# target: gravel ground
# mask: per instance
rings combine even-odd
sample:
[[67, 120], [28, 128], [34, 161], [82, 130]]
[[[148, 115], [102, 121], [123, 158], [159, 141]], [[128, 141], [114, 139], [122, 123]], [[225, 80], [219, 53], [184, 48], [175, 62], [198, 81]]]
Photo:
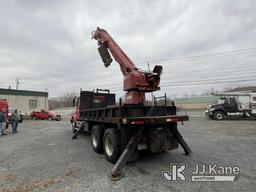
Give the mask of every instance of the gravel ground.
[[[183, 154], [183, 150], [181, 149], [159, 154], [142, 153], [139, 161], [134, 162], [127, 165], [124, 170], [125, 177], [119, 181], [110, 181], [108, 174], [113, 165], [105, 160], [104, 155], [95, 154], [91, 148], [89, 136], [83, 135], [79, 136], [77, 140], [71, 140], [72, 133], [68, 121], [55, 122], [45, 121], [26, 121], [19, 126], [19, 133], [12, 135], [9, 128], [6, 132], [8, 135], [0, 138], [0, 192], [13, 191], [13, 192], [48, 191], [67, 192], [90, 191], [203, 191], [255, 191], [256, 181], [256, 168], [255, 164], [256, 154], [256, 121], [213, 121], [204, 119], [200, 117], [192, 117], [190, 121], [185, 123], [185, 125], [179, 125], [180, 130], [193, 151], [192, 155], [188, 157]], [[194, 169], [196, 164], [216, 164], [219, 166], [240, 166], [240, 173], [235, 182], [192, 182], [189, 177]], [[188, 163], [187, 173], [188, 177], [188, 181], [182, 182], [167, 182], [162, 179], [161, 174], [161, 170], [169, 170], [169, 163], [178, 163], [183, 162]]]

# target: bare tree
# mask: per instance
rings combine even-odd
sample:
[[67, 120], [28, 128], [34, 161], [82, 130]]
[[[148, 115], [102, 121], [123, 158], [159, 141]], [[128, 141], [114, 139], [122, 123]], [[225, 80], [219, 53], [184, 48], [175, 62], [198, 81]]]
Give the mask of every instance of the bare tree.
[[72, 107], [73, 105], [73, 100], [75, 96], [78, 96], [74, 93], [67, 93], [62, 96], [54, 97], [49, 98], [49, 108], [50, 110], [62, 107]]

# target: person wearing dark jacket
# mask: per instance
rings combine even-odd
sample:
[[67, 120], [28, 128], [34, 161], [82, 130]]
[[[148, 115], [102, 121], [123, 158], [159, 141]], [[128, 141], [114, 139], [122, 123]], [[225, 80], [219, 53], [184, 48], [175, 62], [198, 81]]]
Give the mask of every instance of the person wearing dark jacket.
[[0, 109], [0, 136], [5, 135], [4, 133], [6, 120], [4, 112], [4, 109]]
[[11, 114], [10, 121], [11, 119], [12, 130], [13, 134], [17, 133], [18, 122], [19, 120], [19, 115], [17, 111], [18, 110], [13, 110], [15, 111]]

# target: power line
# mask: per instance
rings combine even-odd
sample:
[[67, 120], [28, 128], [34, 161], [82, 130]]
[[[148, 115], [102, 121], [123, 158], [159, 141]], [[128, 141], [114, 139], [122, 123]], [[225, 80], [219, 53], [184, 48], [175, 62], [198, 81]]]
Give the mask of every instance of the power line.
[[[218, 52], [206, 54], [199, 55], [187, 56], [173, 58], [156, 60], [149, 61], [152, 63], [157, 62], [169, 61], [173, 62], [172, 61], [176, 62], [182, 60], [186, 60], [197, 59], [199, 58], [204, 59], [215, 58], [219, 56], [227, 56], [239, 54], [253, 53], [256, 51], [256, 47], [251, 47], [253, 48], [248, 48], [235, 50]], [[177, 73], [182, 73], [195, 72], [199, 73], [205, 71], [209, 71], [207, 70], [192, 70], [193, 71], [174, 72]], [[81, 70], [79, 73], [89, 73], [98, 72], [102, 70], [92, 70], [90, 71], [82, 72]], [[18, 77], [16, 80], [16, 87], [18, 90], [19, 81]], [[68, 75], [66, 74], [57, 74], [53, 76], [66, 76]], [[223, 72], [227, 72], [228, 71], [223, 71], [217, 73], [221, 73], [217, 75], [223, 75]], [[237, 72], [237, 68], [236, 71], [232, 70], [230, 70], [230, 72], [234, 71], [236, 73], [241, 74], [241, 72]], [[192, 78], [199, 78], [203, 76], [201, 76], [192, 76]], [[72, 74], [68, 74], [69, 75], [74, 75], [78, 74], [78, 73], [74, 73]], [[253, 71], [249, 71], [248, 73], [254, 73]], [[242, 69], [250, 69], [246, 67], [245, 67]], [[173, 73], [168, 71], [164, 73]], [[211, 70], [210, 74], [215, 72]], [[182, 81], [180, 82], [175, 82], [178, 83], [182, 83]], [[206, 82], [202, 83], [200, 84], [205, 84]], [[194, 83], [197, 81], [193, 81]], [[252, 68], [253, 67], [249, 68], [252, 69]], [[177, 75], [176, 78], [177, 80]], [[210, 79], [213, 80], [215, 79]], [[66, 80], [69, 81], [71, 80]]]
[[[189, 86], [195, 85], [208, 84], [221, 84], [226, 83], [243, 82], [256, 81], [256, 78], [253, 78], [249, 79], [243, 79], [227, 80], [223, 79], [207, 81], [202, 82], [196, 81], [191, 82], [193, 83], [189, 82], [179, 82], [169, 83], [171, 82], [167, 83], [162, 83], [161, 86], [166, 87], [170, 87], [174, 86], [172, 87]], [[113, 89], [109, 88], [110, 90], [115, 91], [120, 91], [122, 90], [121, 87], [116, 87]]]
[[[205, 85], [222, 84], [233, 83], [240, 82], [238, 83], [243, 82], [245, 82], [256, 81], [256, 78], [252, 79], [236, 80], [225, 81], [223, 81], [207, 82], [190, 83], [178, 84], [163, 84], [160, 86], [165, 87], [176, 87], [193, 86], [200, 85], [205, 84]], [[121, 87], [119, 88], [113, 88], [113, 90], [110, 86], [109, 90], [112, 92], [120, 92], [124, 93], [123, 89]], [[66, 94], [65, 93], [61, 94], [60, 93], [58, 94], [53, 94], [54, 96], [58, 95], [56, 96], [66, 96]], [[81, 93], [77, 92], [75, 93], [78, 95]]]
[[[233, 80], [241, 79], [242, 80], [249, 78], [254, 78], [255, 76], [256, 75], [245, 76], [227, 77], [227, 76], [220, 78], [216, 78], [216, 74], [214, 77], [209, 77], [211, 76], [206, 77], [200, 76], [190, 76], [188, 77], [195, 80], [189, 80], [191, 79], [185, 80], [183, 79], [185, 78], [174, 78], [173, 80], [165, 79], [167, 78], [163, 79], [162, 80], [161, 86], [162, 85], [165, 83], [173, 84], [186, 83], [198, 83], [202, 82], [204, 83], [210, 81], [221, 81], [225, 80], [225, 82], [227, 82]], [[105, 84], [100, 86], [103, 87], [108, 87], [109, 89], [113, 89], [120, 88], [120, 85], [115, 85], [116, 82], [113, 83], [115, 84]], [[256, 73], [252, 71], [251, 73], [255, 74]], [[237, 75], [240, 75], [244, 73], [241, 73]], [[181, 80], [177, 81], [178, 79], [182, 79]], [[245, 73], [248, 74], [249, 74], [249, 72]], [[201, 79], [196, 79], [199, 78]], [[181, 81], [182, 80], [184, 81]]]
[[187, 56], [171, 58], [161, 59], [155, 60], [151, 60], [143, 62], [139, 62], [141, 63], [145, 63], [147, 62], [154, 63], [168, 61], [174, 61], [188, 59], [202, 58], [206, 57], [217, 56], [221, 55], [228, 56], [235, 54], [241, 54], [254, 52], [253, 53], [256, 51], [256, 47], [251, 47], [253, 48], [247, 48], [234, 50], [218, 52], [206, 54], [197, 55]]
[[256, 66], [245, 66], [244, 68], [242, 65], [240, 69], [239, 67], [234, 69], [235, 68], [229, 68], [232, 66], [228, 66], [228, 67], [215, 68], [214, 70], [214, 68], [210, 70], [208, 69], [204, 69], [190, 70], [186, 70], [182, 69], [182, 71], [175, 71], [176, 69], [172, 71], [166, 71], [162, 72], [165, 74], [166, 73], [170, 73], [183, 74], [188, 73], [209, 72], [216, 72], [220, 73], [224, 72], [228, 72], [241, 71], [245, 71], [250, 70], [248, 71], [255, 70], [256, 68]]
[[[224, 73], [213, 73], [215, 72], [201, 74], [197, 75], [199, 74], [189, 74], [188, 78], [191, 79], [200, 78], [204, 78], [219, 77], [223, 77], [223, 76], [231, 78], [240, 75], [238, 76], [243, 75], [256, 74], [256, 71], [249, 71], [241, 72], [239, 71], [235, 72], [235, 71], [231, 73], [230, 72]], [[182, 79], [180, 78], [184, 79], [184, 77], [187, 77], [187, 74], [179, 75], [174, 74], [170, 76], [173, 77], [171, 78], [178, 79]], [[164, 76], [167, 77], [170, 75], [166, 75], [168, 76]], [[246, 75], [245, 78], [247, 77]]]
[[239, 82], [243, 82], [256, 81], [256, 78], [251, 78], [253, 79], [242, 79], [236, 80], [224, 81], [220, 81], [204, 82], [199, 82], [191, 83], [177, 84], [179, 83], [175, 84], [176, 83], [172, 84], [163, 84], [160, 86], [166, 87], [170, 87], [174, 86], [172, 87], [188, 86], [196, 85], [209, 84], [217, 84], [230, 83]]
[[[237, 71], [237, 69], [231, 69], [223, 70], [221, 69], [223, 68], [219, 69], [223, 71], [213, 70], [212, 71], [206, 70], [199, 70], [181, 71], [183, 72], [177, 71], [179, 72], [175, 71], [171, 72], [170, 71], [164, 72], [164, 76], [166, 76], [166, 74], [174, 74], [171, 76], [175, 78], [179, 77], [183, 77], [188, 75], [187, 73], [192, 73], [190, 74], [189, 74], [189, 78], [193, 77], [196, 78], [196, 77], [200, 78], [207, 75], [213, 75], [217, 76], [226, 75], [239, 74], [254, 73], [254, 71], [252, 71], [256, 69], [256, 67], [251, 66], [247, 67], [243, 67], [241, 70], [242, 71]], [[74, 83], [68, 79], [65, 81], [72, 83]], [[27, 82], [26, 84], [30, 83], [33, 84], [36, 82]], [[26, 78], [23, 80], [28, 81]], [[62, 82], [66, 82], [64, 81], [62, 80]], [[112, 79], [112, 77], [109, 78]], [[114, 78], [116, 78], [115, 76]]]
[[[210, 57], [216, 58], [216, 56], [227, 56], [239, 54], [254, 53], [256, 53], [256, 47], [251, 47], [253, 48], [247, 48], [234, 50], [218, 52], [206, 54], [198, 55], [187, 56], [172, 58], [161, 59], [148, 61], [144, 62], [140, 62], [137, 64], [142, 63], [149, 63], [147, 62], [153, 63], [169, 61], [175, 61], [184, 60], [189, 60], [197, 58], [204, 58], [209, 59], [209, 57], [212, 58]], [[53, 77], [57, 77], [70, 75], [74, 75], [84, 73], [93, 73], [101, 71], [100, 68], [99, 70], [81, 71], [74, 73], [70, 74], [55, 74], [51, 76]], [[68, 72], [70, 73], [70, 71]], [[26, 76], [25, 77], [26, 79]]]
[[[162, 82], [162, 86], [181, 86], [191, 85], [209, 84], [222, 83], [224, 82], [219, 82], [217, 81], [221, 81], [225, 80], [225, 83], [233, 82], [248, 81], [252, 81], [249, 79], [250, 80], [245, 79], [237, 80], [237, 78], [248, 78], [248, 76], [246, 77], [241, 77], [241, 76], [239, 77], [234, 77], [218, 78], [213, 78], [209, 77], [208, 79], [192, 80], [194, 81], [189, 80], [183, 81], [178, 81], [172, 82], [164, 80]], [[120, 85], [113, 86], [109, 85], [103, 85], [106, 87], [110, 87], [108, 88], [117, 91], [121, 91]], [[188, 78], [202, 78], [202, 76], [191, 76]], [[74, 92], [78, 93], [75, 91], [70, 91], [68, 92]], [[62, 95], [62, 93], [58, 93], [56, 94]], [[253, 71], [251, 71], [251, 73], [256, 73]], [[249, 76], [250, 77], [256, 77], [254, 76]], [[180, 78], [175, 78], [176, 80]], [[248, 74], [249, 72], [245, 73]], [[214, 81], [216, 82], [211, 82]], [[216, 75], [214, 76], [216, 77]]]

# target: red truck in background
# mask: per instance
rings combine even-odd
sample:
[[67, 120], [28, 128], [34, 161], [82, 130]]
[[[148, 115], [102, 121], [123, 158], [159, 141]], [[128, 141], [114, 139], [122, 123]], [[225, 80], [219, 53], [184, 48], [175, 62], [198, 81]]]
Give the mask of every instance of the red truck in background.
[[[13, 110], [17, 110], [14, 108], [10, 108], [7, 100], [5, 99], [0, 99], [0, 110], [4, 112], [5, 118], [7, 123], [6, 124], [6, 129], [8, 128], [9, 124], [11, 124], [10, 118], [11, 114], [15, 111]], [[24, 114], [20, 112], [18, 112], [19, 116], [19, 123], [22, 123], [24, 118]]]
[[5, 99], [0, 99], [0, 109], [4, 114], [6, 120], [8, 120], [8, 107], [9, 109], [8, 101]]
[[42, 110], [40, 111], [33, 111], [30, 115], [33, 120], [39, 119], [43, 120], [47, 119], [48, 120], [53, 120], [60, 121], [62, 117], [60, 117], [62, 116], [54, 112], [46, 111]]

